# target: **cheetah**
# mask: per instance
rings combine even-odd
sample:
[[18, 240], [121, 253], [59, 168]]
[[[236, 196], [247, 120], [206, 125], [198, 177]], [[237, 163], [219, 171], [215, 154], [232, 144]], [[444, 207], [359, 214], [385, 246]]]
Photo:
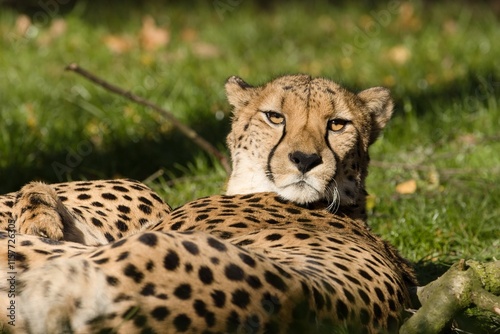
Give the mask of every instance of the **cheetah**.
[[[380, 87], [368, 89], [356, 95], [329, 80], [320, 78], [313, 79], [305, 74], [281, 77], [263, 86], [253, 87], [237, 77], [229, 78], [225, 87], [230, 104], [235, 108], [231, 131], [227, 138], [227, 143], [231, 153], [232, 171], [227, 184], [226, 195], [262, 192], [275, 192], [285, 199], [298, 204], [325, 207], [328, 211], [363, 221], [367, 220], [365, 208], [366, 195], [365, 184], [369, 159], [368, 148], [375, 140], [392, 115], [393, 104], [388, 90]], [[151, 201], [155, 203], [153, 216], [158, 219], [171, 208], [151, 193], [147, 187], [130, 180], [72, 182], [53, 185], [30, 183], [18, 192], [0, 196], [0, 230], [5, 230], [13, 214], [17, 232], [44, 236], [52, 239], [72, 241], [92, 245], [104, 244], [140, 230], [146, 220], [139, 221], [129, 215], [137, 211], [144, 217], [141, 207], [151, 208]], [[127, 203], [136, 197], [139, 204]], [[100, 210], [102, 204], [107, 209], [107, 214]], [[154, 198], [143, 203], [145, 198]], [[117, 181], [124, 184], [114, 186]]]
[[[364, 204], [369, 145], [373, 143], [392, 115], [392, 102], [387, 89], [373, 88], [355, 94], [326, 79], [296, 75], [281, 77], [261, 86], [251, 86], [238, 77], [231, 77], [226, 84], [228, 99], [235, 112], [228, 141], [233, 167], [225, 195], [216, 195], [196, 200], [171, 211], [167, 205], [159, 205], [161, 217], [156, 222], [134, 225], [135, 231], [96, 246], [89, 229], [97, 233], [90, 221], [77, 223], [65, 216], [54, 218], [63, 222], [62, 230], [76, 230], [84, 240], [63, 241], [26, 234], [17, 234], [8, 228], [0, 234], [0, 308], [7, 309], [15, 302], [14, 321], [7, 312], [0, 313], [0, 323], [5, 331], [36, 333], [57, 332], [87, 333], [91, 332], [144, 333], [182, 332], [197, 333], [313, 333], [332, 332], [338, 327], [354, 332], [376, 333], [397, 331], [410, 304], [409, 289], [417, 284], [412, 267], [393, 247], [371, 232], [365, 223]], [[116, 203], [101, 200], [104, 207], [116, 212]], [[6, 204], [12, 211], [25, 195], [21, 190], [17, 203]], [[34, 207], [10, 216], [10, 223]], [[65, 201], [65, 207], [72, 216], [71, 202]], [[93, 189], [92, 196], [97, 196], [103, 191]], [[46, 206], [44, 201], [35, 201], [34, 205]]]

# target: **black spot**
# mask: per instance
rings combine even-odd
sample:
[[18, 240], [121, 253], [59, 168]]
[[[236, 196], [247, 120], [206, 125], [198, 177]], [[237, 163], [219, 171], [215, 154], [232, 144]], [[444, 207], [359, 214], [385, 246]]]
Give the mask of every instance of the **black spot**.
[[394, 312], [396, 311], [396, 305], [393, 299], [389, 299], [388, 301], [390, 310]]
[[383, 293], [380, 288], [376, 287], [374, 288], [376, 289], [374, 289], [378, 298], [381, 302], [385, 302], [385, 297]]
[[185, 314], [180, 314], [174, 318], [173, 322], [175, 327], [178, 332], [184, 332], [188, 330], [191, 324], [191, 319]]
[[347, 267], [344, 265], [339, 263], [333, 262], [333, 266], [334, 265], [343, 271], [344, 271], [348, 272], [349, 271], [348, 267]]
[[256, 333], [260, 332], [260, 321], [259, 316], [255, 314], [250, 314], [252, 315], [247, 316], [246, 320], [247, 328], [248, 329], [252, 331], [252, 333]]
[[239, 228], [247, 228], [248, 226], [247, 224], [242, 222], [237, 222], [239, 223], [235, 223], [228, 226], [230, 227]]
[[107, 231], [104, 235], [108, 242], [110, 242], [110, 243], [115, 241], [115, 238], [108, 232]]
[[228, 279], [234, 281], [240, 281], [244, 279], [244, 272], [241, 267], [231, 263], [225, 267], [225, 274]]
[[92, 224], [97, 227], [101, 227], [103, 226], [102, 222], [98, 219], [94, 217], [92, 217], [91, 220]]
[[129, 207], [127, 206], [122, 205], [118, 205], [117, 209], [122, 213], [128, 214], [131, 211]]
[[106, 276], [106, 280], [109, 285], [113, 286], [117, 286], [119, 284], [119, 280], [116, 277], [112, 276]]
[[202, 221], [209, 217], [209, 215], [205, 214], [202, 214], [198, 215], [196, 218], [195, 216], [195, 221]]
[[254, 240], [249, 239], [245, 239], [235, 244], [238, 246], [245, 246], [250, 245], [254, 243]]
[[97, 207], [104, 207], [104, 205], [100, 202], [95, 201], [91, 203], [92, 206]]
[[336, 228], [343, 229], [345, 228], [345, 225], [341, 223], [337, 222], [330, 222], [329, 225]]
[[109, 260], [109, 258], [104, 258], [96, 260], [93, 261], [94, 263], [100, 265], [98, 264], [103, 264], [108, 262]]
[[151, 316], [155, 319], [159, 321], [163, 321], [170, 313], [170, 312], [166, 307], [162, 306], [158, 306], [151, 311]]
[[33, 246], [33, 243], [32, 242], [28, 240], [25, 240], [21, 242], [20, 245], [23, 246]]
[[370, 315], [368, 311], [369, 310], [367, 310], [363, 308], [360, 312], [360, 318], [361, 324], [365, 326], [371, 323]]
[[348, 300], [352, 303], [354, 303], [355, 299], [353, 295], [350, 291], [345, 288], [343, 288], [344, 295], [345, 295]]
[[111, 245], [111, 248], [117, 248], [121, 246], [126, 243], [127, 239], [122, 239], [116, 242]]
[[226, 332], [231, 333], [236, 333], [240, 326], [240, 321], [238, 313], [236, 311], [232, 311], [229, 315], [226, 320]]
[[351, 276], [352, 275], [344, 275], [348, 280], [359, 286], [361, 286], [361, 282], [356, 278]]
[[250, 297], [249, 293], [245, 290], [241, 289], [235, 289], [237, 290], [233, 291], [232, 296], [231, 303], [243, 309], [247, 307], [250, 302]]
[[263, 286], [260, 280], [257, 276], [253, 275], [248, 275], [246, 279], [247, 284], [252, 287], [252, 288], [257, 289]]
[[87, 194], [80, 194], [76, 197], [80, 200], [87, 200], [91, 198], [91, 196]]
[[279, 313], [282, 307], [282, 306], [281, 302], [277, 296], [273, 295], [272, 295], [268, 292], [267, 292], [263, 294], [261, 301], [261, 305], [267, 314], [275, 316], [275, 315]]
[[213, 302], [216, 307], [220, 308], [224, 307], [226, 299], [226, 296], [224, 292], [220, 290], [215, 290], [209, 295], [211, 295]]
[[194, 243], [190, 241], [183, 241], [182, 243], [185, 249], [190, 253], [194, 255], [198, 255], [199, 254], [199, 250], [198, 246]]
[[150, 200], [146, 198], [141, 196], [141, 197], [138, 198], [139, 201], [149, 206], [153, 206], [153, 204]]
[[155, 293], [155, 285], [151, 283], [147, 283], [143, 288], [140, 293], [141, 295], [146, 296], [154, 295]]
[[207, 241], [208, 241], [208, 245], [217, 250], [221, 252], [223, 252], [227, 250], [227, 247], [221, 242], [214, 238], [210, 237], [209, 237]]
[[374, 280], [373, 279], [372, 276], [365, 271], [361, 269], [358, 270], [358, 271], [361, 276], [370, 281]]
[[361, 298], [362, 298], [365, 303], [365, 304], [369, 305], [370, 303], [370, 299], [369, 297], [364, 290], [358, 289], [358, 293]]
[[175, 251], [171, 250], [170, 249], [164, 259], [164, 265], [165, 269], [172, 271], [177, 269], [179, 267], [180, 261], [178, 254]]
[[129, 264], [125, 267], [124, 272], [124, 274], [128, 277], [132, 278], [135, 281], [133, 282], [139, 283], [143, 280], [144, 276], [144, 275], [142, 272], [138, 271], [137, 266], [136, 268], [133, 264]]
[[100, 196], [103, 196], [101, 197], [107, 200], [116, 200], [117, 198], [114, 194], [110, 193], [104, 193]]
[[310, 238], [310, 235], [305, 233], [297, 233], [294, 235], [297, 239], [304, 240]]
[[171, 225], [170, 229], [173, 230], [178, 230], [184, 223], [184, 221], [179, 221], [181, 222], [177, 222]]
[[374, 303], [373, 306], [373, 311], [376, 318], [380, 318], [382, 315], [382, 311], [380, 306], [378, 305], [380, 304]]
[[339, 320], [342, 321], [347, 319], [349, 314], [349, 310], [347, 306], [343, 301], [339, 299], [336, 304], [336, 313]]
[[186, 273], [190, 273], [193, 269], [193, 265], [190, 263], [186, 263], [185, 266], [185, 271]]
[[117, 258], [116, 261], [121, 261], [127, 258], [128, 258], [129, 254], [129, 252], [127, 251], [125, 251], [121, 253], [120, 254]]
[[197, 315], [202, 317], [203, 316], [207, 313], [206, 304], [201, 300], [198, 299], [194, 301], [193, 306]]
[[192, 290], [190, 285], [188, 284], [182, 284], [178, 286], [177, 286], [175, 290], [174, 291], [174, 295], [180, 299], [185, 300], [190, 298], [191, 296]]
[[127, 224], [121, 220], [117, 220], [115, 223], [115, 225], [118, 229], [119, 231], [124, 232], [128, 231], [128, 229], [129, 229]]
[[139, 210], [140, 210], [144, 213], [148, 215], [150, 215], [152, 211], [151, 207], [143, 204], [141, 204], [138, 206]]
[[201, 266], [198, 271], [198, 276], [201, 282], [202, 282], [207, 285], [212, 283], [214, 279], [212, 270], [206, 266]]
[[286, 211], [292, 214], [301, 214], [301, 210], [293, 208], [286, 208]]
[[344, 241], [331, 237], [327, 237], [327, 241], [328, 240], [332, 242], [338, 244], [342, 244], [340, 245], [344, 244]]
[[140, 242], [148, 246], [152, 247], [156, 246], [158, 241], [158, 237], [153, 233], [142, 233], [138, 239]]
[[324, 307], [325, 301], [323, 295], [315, 288], [313, 288], [313, 293], [316, 307], [318, 311], [322, 309]]
[[282, 237], [282, 235], [277, 233], [272, 233], [274, 234], [270, 234], [265, 237], [265, 239], [269, 241], [273, 241], [280, 240]]
[[145, 326], [143, 325], [145, 325], [147, 321], [147, 317], [139, 314], [140, 315], [136, 315], [133, 319], [134, 319], [133, 321], [135, 326], [140, 328]]
[[113, 189], [120, 192], [128, 192], [130, 191], [126, 188], [122, 186], [116, 186], [116, 185], [111, 188]]
[[146, 264], [145, 268], [147, 268], [145, 269], [151, 272], [154, 268], [155, 266], [153, 261], [151, 260], [149, 260]]
[[394, 288], [386, 281], [384, 281], [384, 283], [388, 292], [391, 296], [393, 296], [395, 291], [394, 292]]
[[244, 263], [253, 268], [255, 267], [256, 263], [256, 262], [252, 257], [247, 254], [243, 253], [240, 253], [238, 254], [240, 258]]
[[271, 272], [266, 270], [264, 275], [266, 282], [267, 282], [277, 289], [281, 291], [286, 291], [286, 285], [282, 278], [275, 274]]

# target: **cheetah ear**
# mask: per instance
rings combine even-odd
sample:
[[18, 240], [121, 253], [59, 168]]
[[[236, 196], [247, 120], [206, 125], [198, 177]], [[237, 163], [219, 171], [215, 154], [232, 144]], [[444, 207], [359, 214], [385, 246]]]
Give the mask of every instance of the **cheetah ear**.
[[372, 126], [368, 144], [372, 144], [375, 141], [390, 119], [392, 115], [394, 105], [388, 89], [381, 87], [375, 87], [364, 90], [357, 95], [365, 104], [368, 109], [372, 122]]
[[231, 77], [227, 79], [225, 86], [226, 93], [228, 101], [236, 110], [248, 104], [248, 102], [253, 94], [255, 88], [244, 81], [244, 80], [239, 77], [235, 76], [231, 76]]

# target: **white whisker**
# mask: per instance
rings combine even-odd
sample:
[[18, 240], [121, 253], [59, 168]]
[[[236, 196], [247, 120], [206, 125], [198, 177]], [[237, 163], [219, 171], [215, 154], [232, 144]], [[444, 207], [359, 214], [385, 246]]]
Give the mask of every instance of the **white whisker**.
[[340, 206], [340, 194], [338, 190], [337, 184], [335, 180], [333, 180], [332, 185], [327, 188], [327, 190], [330, 194], [328, 195], [331, 195], [331, 202], [327, 207], [327, 211], [328, 211], [334, 214], [339, 210]]

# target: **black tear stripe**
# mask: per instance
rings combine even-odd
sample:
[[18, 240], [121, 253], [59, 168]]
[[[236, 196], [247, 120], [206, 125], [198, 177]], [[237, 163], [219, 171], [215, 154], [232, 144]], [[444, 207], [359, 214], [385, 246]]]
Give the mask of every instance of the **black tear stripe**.
[[282, 135], [276, 144], [271, 150], [268, 156], [268, 159], [266, 167], [266, 175], [269, 180], [274, 183], [274, 179], [271, 168], [271, 161], [277, 148], [286, 136], [286, 122], [285, 125], [283, 127], [283, 131]]

